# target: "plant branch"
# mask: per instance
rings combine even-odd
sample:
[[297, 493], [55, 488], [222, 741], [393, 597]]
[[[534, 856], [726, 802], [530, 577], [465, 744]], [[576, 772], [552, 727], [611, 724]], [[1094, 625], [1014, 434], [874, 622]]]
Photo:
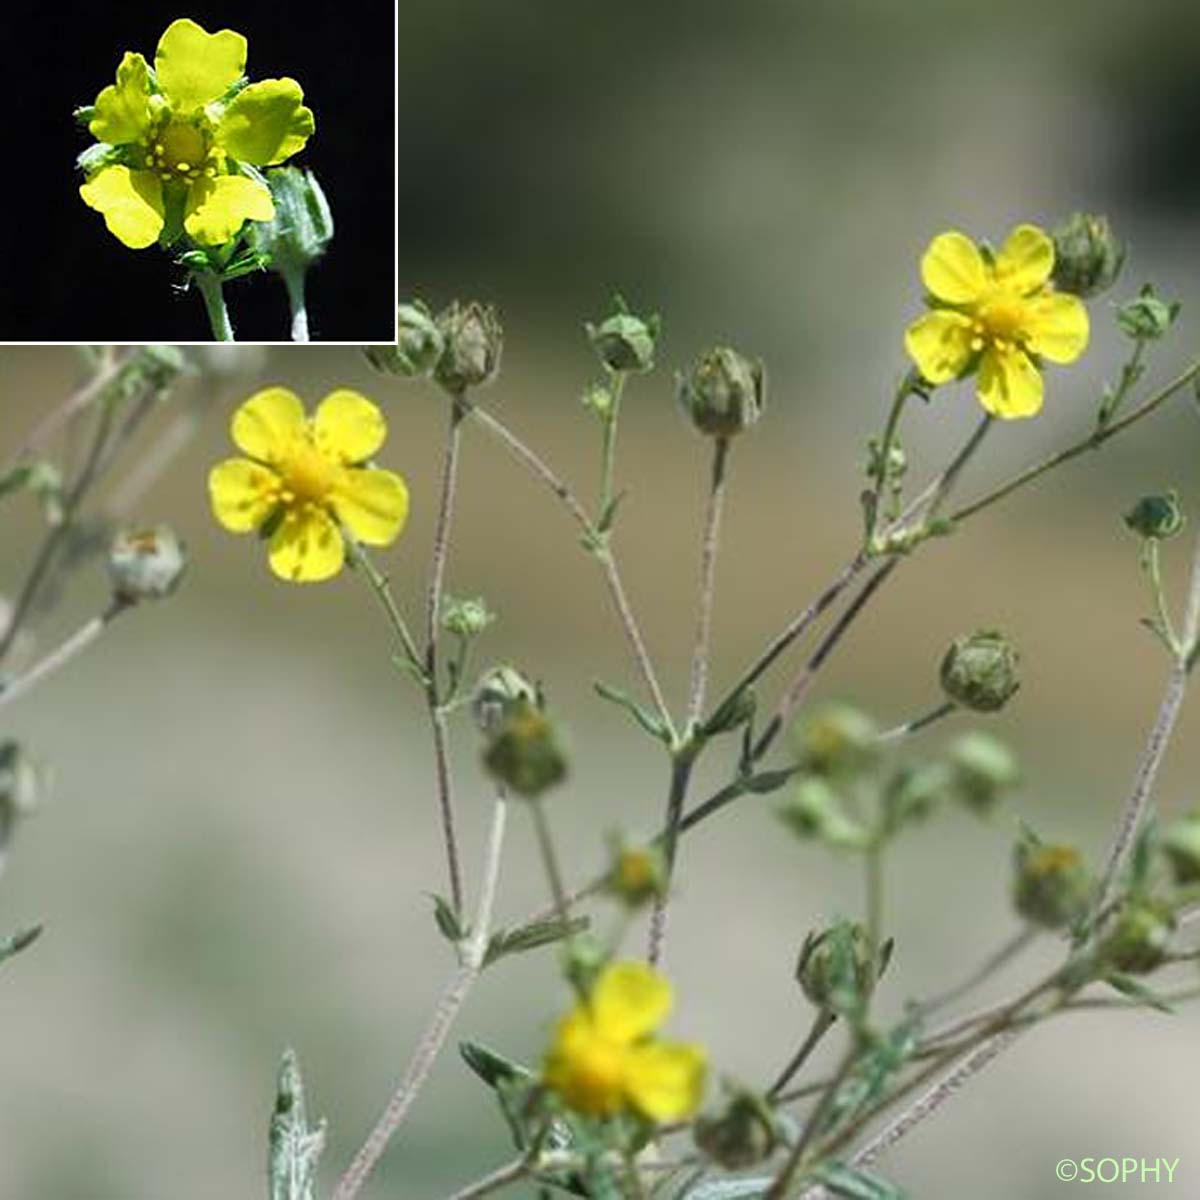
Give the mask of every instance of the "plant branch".
[[727, 465], [730, 440], [719, 436], [714, 443], [711, 476], [702, 544], [698, 616], [691, 672], [690, 690], [685, 729], [689, 734], [700, 718], [703, 710], [708, 678], [710, 643], [715, 590], [715, 573], [719, 544], [721, 519], [724, 503]]

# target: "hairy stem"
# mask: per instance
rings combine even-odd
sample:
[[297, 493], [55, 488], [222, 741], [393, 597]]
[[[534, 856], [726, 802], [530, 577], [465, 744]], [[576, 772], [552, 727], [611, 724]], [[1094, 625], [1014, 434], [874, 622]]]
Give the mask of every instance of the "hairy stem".
[[691, 674], [689, 699], [685, 728], [689, 732], [699, 720], [703, 710], [707, 686], [711, 632], [715, 590], [715, 576], [720, 534], [720, 527], [726, 487], [726, 473], [730, 440], [719, 436], [715, 441], [702, 544], [698, 615]]
[[223, 287], [220, 277], [211, 271], [199, 271], [192, 276], [201, 295], [214, 339], [218, 342], [232, 342], [236, 339], [226, 306], [223, 293]]
[[668, 794], [666, 818], [662, 837], [667, 887], [655, 900], [650, 919], [647, 957], [650, 964], [656, 965], [661, 961], [666, 933], [669, 887], [673, 877], [684, 803], [695, 759], [694, 753], [689, 749], [678, 753], [673, 760]]

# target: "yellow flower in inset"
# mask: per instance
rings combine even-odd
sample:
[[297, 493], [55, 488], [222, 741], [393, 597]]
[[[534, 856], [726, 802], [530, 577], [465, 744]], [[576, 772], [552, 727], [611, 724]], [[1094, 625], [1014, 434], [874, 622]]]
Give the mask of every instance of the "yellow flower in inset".
[[1088, 314], [1079, 297], [1054, 291], [1049, 281], [1055, 263], [1053, 240], [1041, 229], [1027, 224], [1016, 227], [995, 255], [959, 232], [947, 232], [934, 237], [921, 262], [922, 279], [929, 293], [930, 312], [910, 324], [905, 337], [906, 350], [926, 380], [939, 385], [978, 371], [977, 397], [989, 414], [1006, 419], [1032, 416], [1041, 409], [1043, 396], [1042, 359], [1063, 365], [1077, 360], [1087, 347], [1089, 332]]
[[576, 1111], [593, 1117], [612, 1117], [629, 1108], [654, 1122], [676, 1121], [693, 1113], [701, 1102], [706, 1070], [706, 1055], [698, 1046], [658, 1041], [653, 1036], [670, 1011], [673, 999], [669, 983], [650, 967], [636, 962], [617, 962], [604, 968], [586, 999], [559, 1021], [543, 1070], [544, 1083]]
[[282, 163], [300, 150], [314, 131], [313, 113], [304, 105], [301, 85], [289, 78], [267, 80], [242, 87], [247, 51], [246, 38], [228, 29], [211, 35], [190, 19], [178, 19], [167, 28], [158, 44], [153, 71], [141, 53], [126, 52], [116, 72], [116, 82], [99, 93], [88, 128], [101, 144], [91, 161], [100, 163], [79, 190], [84, 202], [104, 216], [108, 230], [130, 249], [148, 248], [168, 229], [168, 240], [178, 236], [178, 224], [197, 244], [220, 245], [235, 237], [246, 220], [268, 221], [275, 215], [270, 190], [251, 172], [241, 173], [239, 163], [258, 168]]
[[272, 387], [254, 394], [237, 409], [232, 419], [232, 439], [247, 458], [231, 458], [214, 467], [209, 476], [210, 497], [216, 519], [232, 533], [269, 532], [269, 562], [276, 575], [292, 582], [314, 582], [330, 578], [342, 568], [346, 556], [342, 528], [367, 545], [389, 545], [405, 525], [409, 504], [407, 485], [398, 474], [364, 465], [386, 440], [386, 422], [378, 408], [357, 392], [338, 388], [323, 399], [310, 419], [300, 399], [286, 388]]

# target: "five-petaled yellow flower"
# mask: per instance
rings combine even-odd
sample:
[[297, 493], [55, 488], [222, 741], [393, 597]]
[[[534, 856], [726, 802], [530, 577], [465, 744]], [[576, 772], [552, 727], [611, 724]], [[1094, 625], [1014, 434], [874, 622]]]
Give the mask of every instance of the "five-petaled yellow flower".
[[209, 476], [210, 497], [217, 521], [234, 533], [269, 532], [269, 562], [277, 576], [293, 582], [314, 582], [330, 578], [342, 568], [346, 556], [343, 532], [368, 545], [389, 545], [405, 525], [409, 504], [407, 485], [398, 474], [364, 465], [386, 440], [386, 420], [376, 406], [357, 392], [341, 388], [325, 396], [310, 419], [299, 397], [283, 387], [272, 387], [254, 394], [239, 407], [232, 418], [232, 439], [247, 458], [231, 458], [215, 466]]
[[235, 236], [247, 220], [268, 221], [275, 215], [270, 191], [261, 180], [239, 170], [239, 163], [259, 167], [280, 164], [303, 148], [314, 129], [313, 113], [303, 105], [303, 90], [293, 78], [271, 79], [234, 89], [242, 81], [248, 52], [245, 37], [227, 29], [211, 35], [190, 19], [178, 19], [167, 28], [158, 44], [152, 70], [141, 53], [126, 52], [116, 72], [116, 82], [99, 93], [88, 129], [109, 150], [79, 191], [85, 202], [103, 215], [109, 231], [130, 249], [150, 247], [167, 228], [167, 241], [178, 237], [178, 223], [197, 244], [221, 245]]
[[669, 983], [650, 967], [636, 962], [617, 962], [604, 968], [586, 999], [560, 1020], [544, 1064], [543, 1081], [575, 1111], [594, 1117], [612, 1117], [629, 1108], [656, 1123], [686, 1118], [700, 1106], [706, 1071], [706, 1056], [698, 1046], [658, 1041], [652, 1036], [670, 1012], [673, 997]]
[[906, 331], [905, 347], [926, 381], [941, 384], [978, 370], [978, 400], [991, 415], [1007, 419], [1034, 416], [1043, 404], [1042, 359], [1065, 365], [1078, 359], [1088, 345], [1089, 325], [1087, 312], [1079, 297], [1054, 291], [1049, 281], [1056, 257], [1052, 239], [1038, 227], [1026, 223], [1015, 228], [996, 254], [980, 249], [967, 235], [952, 231], [933, 238], [921, 262], [921, 271], [932, 311], [915, 321]]

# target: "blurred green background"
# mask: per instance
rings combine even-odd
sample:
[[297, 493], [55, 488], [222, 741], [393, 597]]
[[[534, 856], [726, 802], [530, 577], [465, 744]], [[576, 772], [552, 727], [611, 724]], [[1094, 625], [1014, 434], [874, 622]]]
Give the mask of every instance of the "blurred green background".
[[[736, 448], [718, 595], [715, 678], [727, 681], [839, 565], [858, 533], [859, 464], [899, 370], [902, 327], [918, 310], [917, 258], [930, 235], [952, 225], [996, 240], [1019, 219], [1050, 224], [1076, 206], [1107, 212], [1134, 248], [1121, 294], [1150, 278], [1186, 307], [1150, 378], [1163, 379], [1190, 355], [1198, 329], [1197, 9], [1189, 3], [784, 2], [400, 4], [401, 293], [495, 299], [508, 327], [505, 372], [487, 399], [587, 493], [595, 486], [597, 432], [576, 398], [595, 373], [580, 322], [603, 314], [613, 288], [666, 318], [660, 371], [629, 389], [618, 474], [629, 492], [617, 539], [630, 590], [672, 697], [684, 700], [706, 449], [676, 413], [669, 373], [716, 338], [766, 358], [772, 380], [768, 418]], [[123, 620], [88, 657], [4, 715], [4, 729], [55, 766], [54, 797], [20, 832], [0, 893], [3, 928], [45, 919], [44, 942], [4, 969], [0, 996], [0, 1196], [17, 1200], [192, 1200], [261, 1195], [266, 1121], [281, 1049], [299, 1050], [315, 1110], [331, 1118], [325, 1194], [383, 1105], [451, 963], [425, 896], [442, 885], [423, 712], [388, 665], [386, 632], [358, 579], [303, 590], [274, 582], [255, 543], [222, 534], [207, 514], [204, 473], [227, 449], [227, 413], [261, 381], [286, 382], [314, 402], [332, 385], [359, 386], [388, 409], [392, 434], [382, 460], [409, 476], [414, 517], [386, 564], [414, 615], [423, 597], [444, 407], [432, 390], [377, 378], [351, 350], [279, 350], [218, 385], [211, 419], [134, 515], [177, 524], [195, 561], [177, 598]], [[888, 881], [900, 961], [885, 994], [892, 1005], [960, 974], [1013, 928], [1005, 897], [1013, 816], [1102, 854], [1159, 696], [1166, 664], [1136, 620], [1146, 611], [1132, 542], [1118, 516], [1142, 491], [1178, 484], [1195, 510], [1200, 423], [1186, 403], [987, 515], [901, 570], [825, 675], [819, 694], [859, 697], [889, 723], [927, 708], [944, 644], [979, 624], [1001, 624], [1024, 648], [1027, 682], [1017, 702], [988, 725], [1022, 752], [1028, 784], [992, 827], [955, 815], [903, 843]], [[635, 681], [598, 578], [561, 511], [495, 445], [470, 432], [449, 585], [500, 610], [484, 656], [515, 659], [543, 679], [572, 732], [574, 775], [552, 810], [576, 877], [601, 862], [606, 830], [657, 826], [665, 779], [656, 751], [591, 694], [590, 680]], [[1182, 1156], [1178, 1185], [1194, 1189], [1194, 1085], [1200, 1018], [1086, 1014], [1028, 1038], [886, 1162], [915, 1196], [1053, 1197], [1062, 1156]], [[783, 836], [764, 805], [746, 802], [687, 842], [668, 958], [682, 998], [673, 1028], [710, 1044], [718, 1070], [755, 1082], [774, 1074], [808, 1019], [789, 974], [805, 930], [859, 904], [852, 870]], [[440, 1195], [509, 1154], [499, 1118], [451, 1051], [367, 1192], [370, 1200]], [[964, 488], [973, 490], [1083, 429], [1124, 351], [1104, 299], [1093, 305], [1094, 344], [1080, 368], [1050, 372], [1043, 418], [999, 429]], [[545, 953], [498, 968], [476, 991], [458, 1029], [532, 1061], [564, 996]], [[0, 460], [80, 375], [68, 350], [0, 351]], [[916, 462], [936, 465], [977, 420], [968, 388], [917, 414], [908, 444]], [[528, 827], [515, 812], [500, 915], [519, 916], [543, 898]], [[478, 859], [488, 802], [472, 733], [461, 727], [455, 746], [469, 865]], [[1186, 713], [1161, 786], [1165, 808], [1195, 802], [1197, 716]], [[38, 528], [24, 500], [0, 526], [0, 591], [13, 589]], [[104, 602], [105, 581], [93, 563], [41, 631], [48, 643]], [[913, 749], [934, 748], [955, 731], [947, 724]]]

